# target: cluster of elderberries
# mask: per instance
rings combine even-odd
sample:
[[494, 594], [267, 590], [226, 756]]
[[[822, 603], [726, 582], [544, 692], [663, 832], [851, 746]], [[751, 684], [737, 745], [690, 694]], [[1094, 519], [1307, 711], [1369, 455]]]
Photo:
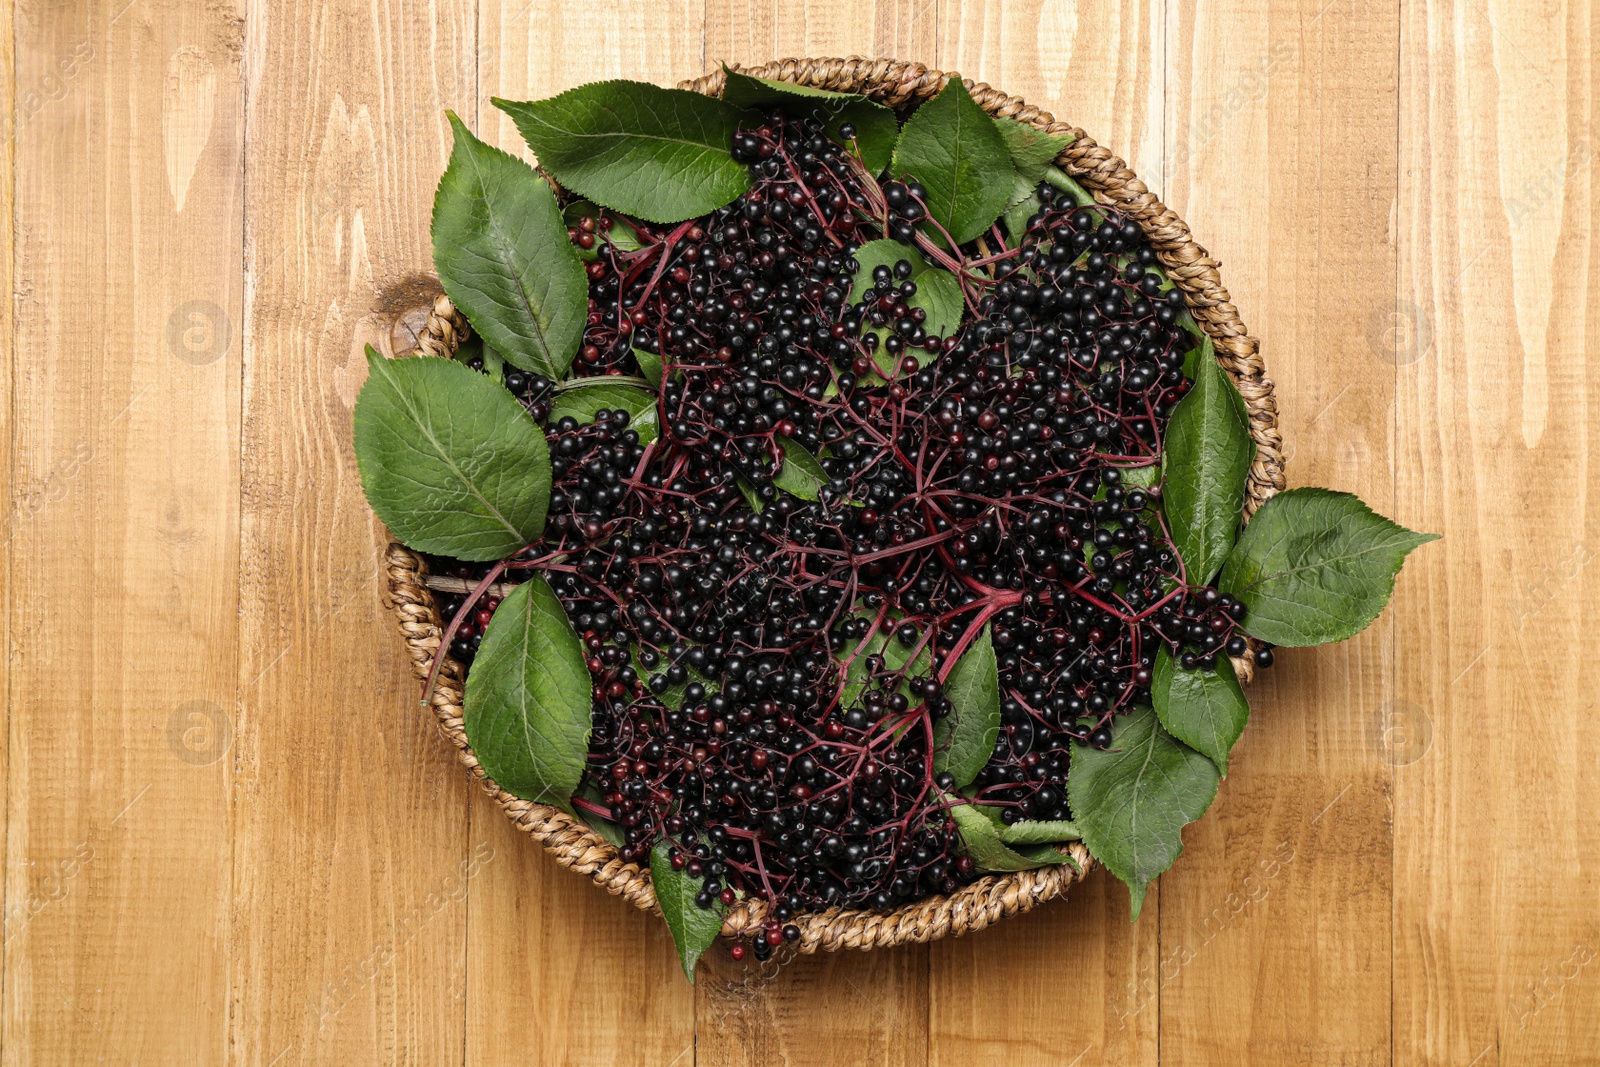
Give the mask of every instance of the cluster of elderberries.
[[[626, 858], [641, 861], [664, 836], [674, 842], [673, 863], [705, 879], [700, 904], [754, 896], [771, 902], [772, 925], [753, 950], [769, 952], [796, 913], [839, 904], [884, 908], [955, 888], [977, 874], [948, 815], [953, 778], [932, 773], [936, 725], [950, 710], [943, 682], [986, 625], [999, 659], [1002, 727], [989, 762], [966, 791], [969, 802], [997, 807], [1003, 820], [1066, 818], [1070, 745], [1112, 746], [1116, 713], [1148, 699], [1155, 653], [1164, 641], [1190, 667], [1246, 652], [1237, 602], [1187, 585], [1159, 515], [1159, 445], [1169, 412], [1190, 386], [1183, 368], [1194, 342], [1136, 224], [1046, 185], [1022, 239], [996, 231], [964, 251], [988, 270], [962, 280], [968, 325], [951, 338], [929, 335], [910, 257], [858, 280], [855, 250], [884, 234], [913, 240], [927, 194], [913, 180], [878, 183], [813, 120], [775, 115], [732, 145], [756, 179], [745, 196], [709, 216], [668, 229], [641, 224], [642, 248], [621, 252], [590, 219], [572, 230], [579, 247], [600, 251], [588, 268], [591, 299], [578, 373], [637, 373], [639, 352], [659, 360], [658, 439], [643, 445], [625, 410], [547, 427], [555, 479], [546, 539], [526, 552], [548, 577], [588, 651], [595, 700], [589, 774], [579, 810], [619, 826]], [[520, 374], [509, 386], [538, 418], [548, 418], [551, 382]], [[481, 609], [457, 634], [453, 652], [469, 659], [487, 616]], [[483, 569], [439, 562], [467, 579]]]

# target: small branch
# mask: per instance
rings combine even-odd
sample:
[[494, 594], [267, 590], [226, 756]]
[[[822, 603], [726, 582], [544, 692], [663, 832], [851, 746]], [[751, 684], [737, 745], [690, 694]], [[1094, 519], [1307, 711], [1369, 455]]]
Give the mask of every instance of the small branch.
[[[471, 592], [477, 584], [465, 579], [456, 577], [428, 575], [424, 583], [428, 588], [436, 591], [454, 594], [463, 594]], [[496, 583], [487, 590], [488, 595], [503, 599], [516, 589], [520, 583]]]
[[633, 386], [650, 390], [655, 388], [648, 380], [642, 377], [623, 375], [593, 375], [566, 380], [556, 385], [553, 392], [562, 392], [589, 387], [622, 385]]
[[422, 705], [428, 706], [437, 681], [438, 675], [463, 620], [503, 572], [507, 562], [503, 560], [498, 563], [472, 588], [446, 628], [435, 651], [423, 694]]
[[582, 797], [574, 796], [570, 799], [574, 807], [609, 821], [616, 821], [610, 809], [592, 802]]

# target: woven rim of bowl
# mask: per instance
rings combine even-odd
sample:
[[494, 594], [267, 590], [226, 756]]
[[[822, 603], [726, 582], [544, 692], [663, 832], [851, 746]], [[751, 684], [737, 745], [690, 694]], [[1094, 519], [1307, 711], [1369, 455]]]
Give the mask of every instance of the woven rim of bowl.
[[[1230, 373], [1246, 404], [1256, 453], [1246, 488], [1245, 518], [1285, 485], [1276, 402], [1259, 353], [1221, 281], [1217, 262], [1194, 240], [1186, 224], [1151, 193], [1126, 164], [1079, 129], [986, 84], [964, 79], [975, 101], [993, 116], [1012, 118], [1053, 134], [1069, 134], [1073, 139], [1056, 161], [1104, 203], [1138, 222], [1200, 324], [1214, 341], [1219, 363]], [[888, 912], [835, 908], [794, 918], [802, 934], [794, 947], [803, 953], [844, 948], [871, 949], [974, 931], [1060, 895], [1084, 876], [1094, 862], [1081, 842], [1069, 848], [1076, 863], [984, 877], [950, 895], [931, 897]], [[447, 656], [430, 699], [442, 731], [472, 775], [520, 829], [538, 840], [561, 863], [644, 910], [659, 912], [647, 870], [622, 859], [618, 849], [574, 817], [551, 806], [526, 801], [500, 789], [479, 764], [467, 740], [462, 721], [463, 666]], [[732, 68], [756, 76], [865, 95], [898, 109], [933, 97], [951, 76], [917, 63], [878, 58], [783, 59], [763, 66]], [[426, 678], [441, 641], [443, 624], [420, 555], [393, 543], [385, 556], [391, 600], [417, 676]], [[446, 296], [439, 296], [418, 339], [415, 355], [451, 356], [471, 331]], [[767, 920], [765, 902], [748, 900], [730, 908], [721, 933], [729, 938], [754, 933]], [[712, 96], [720, 93], [726, 78], [721, 69], [679, 86]], [[1254, 663], [1247, 657], [1233, 660], [1242, 682], [1250, 683]]]

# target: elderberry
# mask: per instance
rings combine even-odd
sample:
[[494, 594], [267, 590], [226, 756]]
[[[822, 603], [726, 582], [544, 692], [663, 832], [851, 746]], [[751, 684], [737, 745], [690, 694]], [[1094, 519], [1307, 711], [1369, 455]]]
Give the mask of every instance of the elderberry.
[[[749, 945], [757, 960], [800, 933], [790, 917], [835, 905], [884, 909], [956, 889], [979, 875], [947, 811], [954, 774], [928, 779], [934, 725], [952, 710], [941, 682], [987, 624], [1002, 678], [1001, 726], [987, 764], [964, 792], [1006, 822], [1070, 818], [1066, 781], [1073, 744], [1115, 748], [1118, 714], [1149, 699], [1157, 650], [1165, 646], [1187, 670], [1253, 653], [1239, 629], [1246, 607], [1213, 589], [1189, 587], [1156, 513], [1162, 488], [1152, 477], [1168, 415], [1192, 385], [1182, 368], [1195, 343], [1136, 223], [1044, 184], [1018, 249], [975, 294], [974, 313], [953, 337], [930, 336], [911, 256], [859, 277], [858, 249], [886, 235], [912, 242], [927, 216], [927, 191], [913, 179], [876, 182], [825, 129], [826, 116], [769, 115], [735, 135], [731, 148], [754, 182], [735, 203], [678, 227], [634, 223], [644, 245], [626, 252], [580, 225], [570, 237], [596, 256], [588, 263], [589, 313], [574, 374], [641, 374], [641, 353], [660, 366], [655, 441], [642, 442], [630, 411], [600, 411], [591, 422], [549, 418], [556, 382], [517, 370], [504, 383], [545, 426], [553, 478], [545, 537], [507, 568], [540, 565], [585, 647], [594, 707], [583, 811], [618, 826], [624, 859], [641, 863], [664, 837], [676, 842], [672, 866], [704, 881], [695, 902], [704, 908], [752, 895], [769, 903], [773, 920]], [[489, 618], [476, 611], [456, 629], [451, 653], [469, 665]], [[791, 493], [799, 451], [814, 456], [826, 480], [812, 493]], [[475, 583], [486, 567], [432, 559], [434, 570]], [[464, 596], [441, 602], [446, 618], [462, 611]]]

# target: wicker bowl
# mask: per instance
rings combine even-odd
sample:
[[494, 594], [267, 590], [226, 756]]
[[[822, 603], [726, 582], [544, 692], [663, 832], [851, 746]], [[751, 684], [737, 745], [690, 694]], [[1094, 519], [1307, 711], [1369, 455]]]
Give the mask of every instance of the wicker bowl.
[[[1222, 284], [1216, 263], [1193, 239], [1186, 224], [1152, 194], [1124, 163], [1075, 127], [985, 84], [968, 82], [974, 100], [993, 115], [1009, 117], [1073, 139], [1056, 162], [1105, 203], [1141, 225], [1195, 317], [1214, 341], [1219, 361], [1236, 383], [1250, 413], [1250, 432], [1257, 450], [1246, 487], [1246, 518], [1285, 484], [1272, 383], [1265, 378], [1256, 340], [1249, 335]], [[974, 931], [1062, 894], [1088, 871], [1093, 861], [1080, 842], [1070, 848], [1077, 863], [984, 877], [949, 896], [931, 897], [889, 912], [837, 908], [797, 917], [799, 952], [888, 946]], [[617, 849], [580, 821], [555, 808], [514, 797], [487, 777], [470, 747], [462, 725], [463, 665], [446, 657], [430, 700], [444, 734], [470, 772], [517, 826], [543, 844], [558, 861], [645, 910], [657, 910], [648, 870], [622, 860]], [[747, 74], [865, 95], [899, 110], [931, 98], [943, 88], [950, 75], [915, 63], [854, 57], [819, 59], [787, 59], [743, 70]], [[417, 675], [427, 677], [441, 642], [443, 626], [422, 558], [402, 545], [392, 543], [385, 557], [390, 598]], [[445, 296], [438, 297], [418, 340], [417, 354], [449, 357], [470, 331], [465, 320]], [[766, 918], [766, 903], [748, 900], [731, 908], [722, 929], [725, 937], [756, 932]], [[680, 86], [711, 95], [720, 95], [725, 79], [720, 69]], [[1243, 683], [1250, 682], [1254, 663], [1247, 658], [1233, 661]]]

